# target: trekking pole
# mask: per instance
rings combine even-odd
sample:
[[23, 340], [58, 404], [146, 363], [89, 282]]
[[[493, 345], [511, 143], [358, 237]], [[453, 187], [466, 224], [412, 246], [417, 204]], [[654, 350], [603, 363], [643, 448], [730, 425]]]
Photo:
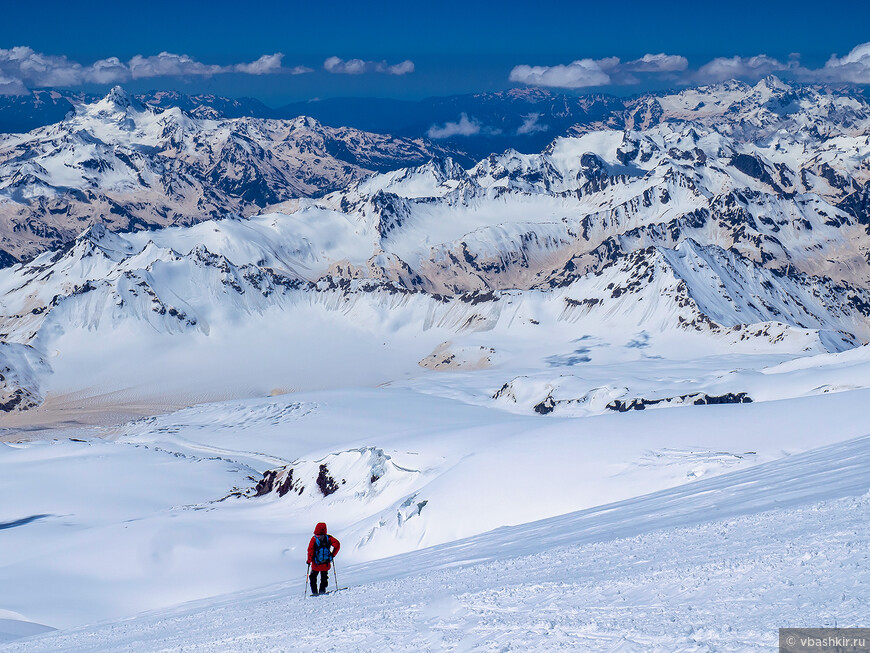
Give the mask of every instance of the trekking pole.
[[304, 590], [304, 598], [308, 597], [307, 596], [307, 592], [309, 580], [310, 564], [311, 563], [308, 563], [305, 575]]
[[332, 568], [333, 568], [336, 591], [340, 589], [340, 587], [338, 583], [337, 578], [336, 566], [334, 558], [333, 557], [332, 564]]

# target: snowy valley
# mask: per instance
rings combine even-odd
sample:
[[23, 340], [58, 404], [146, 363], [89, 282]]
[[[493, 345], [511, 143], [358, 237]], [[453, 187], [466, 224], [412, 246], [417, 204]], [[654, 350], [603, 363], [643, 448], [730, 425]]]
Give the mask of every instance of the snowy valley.
[[[119, 89], [54, 125], [0, 138], [0, 211], [4, 225], [37, 223], [46, 209], [58, 219], [42, 232], [8, 228], [2, 247], [20, 261], [0, 269], [0, 474], [4, 500], [0, 537], [0, 647], [4, 650], [297, 650], [315, 645], [313, 630], [327, 633], [335, 650], [501, 650], [658, 651], [774, 650], [780, 626], [862, 625], [870, 600], [867, 562], [870, 432], [864, 409], [870, 387], [870, 104], [848, 91], [788, 85], [771, 76], [755, 85], [731, 82], [635, 99], [605, 121], [577, 125], [537, 154], [496, 153], [467, 168], [426, 142], [324, 127], [312, 120], [209, 119], [137, 105]], [[318, 520], [343, 542], [335, 581], [348, 590], [317, 600], [331, 603], [330, 619], [303, 594], [304, 549]]]

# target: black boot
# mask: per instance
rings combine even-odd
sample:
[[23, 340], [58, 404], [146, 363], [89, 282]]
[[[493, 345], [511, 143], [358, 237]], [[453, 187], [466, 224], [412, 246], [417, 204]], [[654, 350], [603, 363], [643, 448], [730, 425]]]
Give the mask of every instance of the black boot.
[[317, 578], [318, 572], [311, 572], [310, 576], [309, 576], [311, 592], [313, 596], [318, 596], [317, 585]]

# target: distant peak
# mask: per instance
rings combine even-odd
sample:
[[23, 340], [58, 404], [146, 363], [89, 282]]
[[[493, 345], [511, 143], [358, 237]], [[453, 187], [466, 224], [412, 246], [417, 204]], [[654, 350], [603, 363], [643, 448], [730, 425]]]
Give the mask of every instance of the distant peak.
[[794, 89], [783, 81], [778, 77], [772, 74], [765, 77], [756, 84], [756, 88], [763, 88], [780, 92], [788, 92]]
[[76, 251], [92, 252], [99, 250], [112, 258], [127, 256], [132, 252], [132, 247], [124, 238], [110, 230], [104, 223], [97, 222], [87, 228], [75, 239]]
[[414, 169], [417, 172], [432, 171], [436, 177], [442, 180], [450, 179], [459, 180], [467, 179], [468, 175], [466, 170], [450, 156], [434, 156], [429, 161]]
[[315, 119], [309, 116], [303, 116], [299, 116], [291, 121], [291, 127], [299, 129], [303, 128], [316, 129], [321, 127], [320, 123]]
[[221, 113], [211, 106], [200, 104], [189, 112], [191, 116], [198, 119], [219, 120], [221, 117]]
[[506, 95], [513, 99], [521, 99], [535, 101], [553, 98], [554, 94], [551, 90], [532, 87], [530, 88], [514, 88], [507, 91]]
[[126, 91], [120, 86], [114, 86], [104, 98], [105, 102], [114, 104], [120, 107], [129, 107], [132, 103], [132, 99]]
[[77, 240], [84, 241], [89, 241], [94, 243], [98, 243], [106, 237], [109, 231], [103, 223], [98, 222], [85, 229], [77, 238]]
[[[747, 91], [753, 87], [738, 79], [731, 79], [712, 84], [710, 85], [697, 87], [698, 91], [718, 92], [737, 91]], [[684, 90], [683, 93], [695, 90], [693, 86]]]
[[121, 86], [115, 86], [110, 90], [108, 94], [94, 105], [97, 111], [109, 113], [127, 113], [129, 110], [140, 111], [144, 110], [144, 106], [127, 93]]

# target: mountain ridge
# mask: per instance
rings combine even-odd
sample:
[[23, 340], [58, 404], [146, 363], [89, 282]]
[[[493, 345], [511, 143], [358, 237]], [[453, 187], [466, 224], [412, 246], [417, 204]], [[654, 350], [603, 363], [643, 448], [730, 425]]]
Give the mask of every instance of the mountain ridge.
[[158, 112], [117, 88], [98, 102], [80, 105], [60, 122], [26, 134], [0, 136], [0, 244], [6, 260], [27, 258], [72, 239], [85, 225], [100, 221], [121, 229], [148, 229], [175, 223], [188, 224], [211, 217], [256, 212], [268, 204], [327, 192], [374, 171], [428, 158], [445, 150], [419, 140], [399, 139], [344, 128], [334, 129], [302, 116], [290, 121], [237, 118], [217, 121], [193, 118], [176, 107]]
[[[280, 200], [253, 216], [208, 216], [133, 232], [129, 223], [89, 226], [72, 242], [0, 271], [1, 326], [11, 371], [6, 392], [19, 408], [37, 405], [60, 382], [74, 384], [72, 342], [115, 338], [119, 357], [142, 354], [153, 336], [163, 343], [199, 343], [208, 350], [243, 335], [242, 327], [267, 333], [263, 347], [279, 346], [278, 324], [291, 333], [308, 333], [302, 317], [323, 327], [312, 339], [360, 337], [367, 345], [347, 356], [372, 356], [390, 341], [395, 351], [381, 360], [392, 369], [509, 369], [516, 357], [532, 356], [536, 365], [571, 366], [588, 358], [569, 344], [576, 324], [612, 347], [614, 357], [635, 356], [646, 340], [693, 343], [691, 351], [767, 351], [775, 355], [839, 352], [870, 341], [870, 219], [864, 210], [870, 177], [870, 109], [864, 100], [800, 91], [771, 78], [753, 86], [734, 82], [658, 98], [662, 119], [644, 129], [599, 128], [557, 138], [536, 155], [507, 150], [467, 167], [445, 155], [381, 173], [367, 172], [383, 157], [421, 156], [421, 145], [326, 128], [309, 117], [280, 121], [195, 119], [176, 108], [156, 113], [119, 90], [38, 134], [51, 155], [71, 141], [102, 152], [100, 144], [115, 143], [96, 187], [101, 192], [152, 183], [154, 167], [131, 175], [123, 157], [149, 163], [156, 155], [171, 161], [170, 172], [197, 165], [203, 151], [219, 154], [202, 187], [231, 196]], [[344, 163], [334, 189], [312, 198], [271, 197], [268, 179], [280, 178], [279, 153], [263, 143], [287, 143], [291, 154], [309, 155], [337, 142], [359, 166]], [[37, 168], [38, 152], [17, 168], [22, 189], [44, 178], [71, 180], [83, 167]], [[511, 324], [527, 329], [530, 340], [510, 353], [497, 344]], [[171, 175], [167, 192], [185, 201], [184, 176]], [[273, 387], [309, 382], [275, 371]], [[688, 121], [677, 116], [701, 103], [704, 115]], [[255, 357], [267, 355], [243, 340], [233, 346]], [[246, 165], [252, 160], [272, 162], [252, 176]], [[539, 345], [535, 327], [560, 336]], [[178, 362], [177, 379], [201, 373]], [[122, 383], [147, 386], [118, 369]], [[128, 344], [123, 333], [141, 333], [141, 343]], [[324, 366], [322, 383], [331, 384], [332, 367]], [[379, 362], [369, 376], [382, 381]], [[370, 144], [389, 147], [382, 156]]]

